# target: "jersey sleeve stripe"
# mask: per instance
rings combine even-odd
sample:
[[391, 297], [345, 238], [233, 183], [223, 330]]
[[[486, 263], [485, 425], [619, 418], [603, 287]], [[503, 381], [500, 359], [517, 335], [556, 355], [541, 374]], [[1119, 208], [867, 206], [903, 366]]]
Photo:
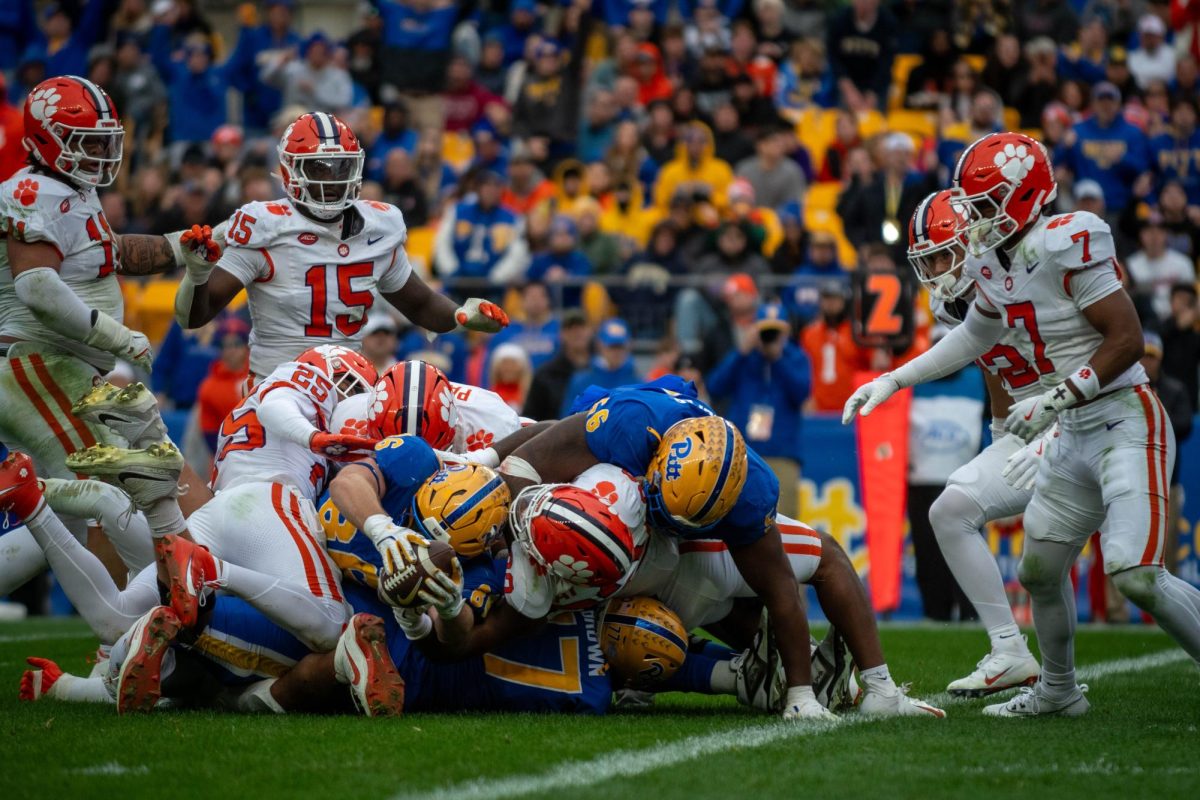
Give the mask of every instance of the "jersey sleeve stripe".
[[70, 424], [85, 448], [97, 444], [96, 440], [90, 430], [83, 421], [71, 414], [71, 405], [68, 401], [63, 391], [54, 380], [40, 355], [34, 354], [30, 356], [30, 362], [36, 374], [43, 385], [48, 391], [61, 411], [64, 417]]
[[314, 561], [311, 553], [302, 536], [285, 510], [282, 502], [283, 484], [273, 482], [271, 490], [271, 497], [274, 510], [286, 528], [299, 552], [303, 563], [309, 591], [316, 597], [325, 597], [324, 592], [319, 582]]

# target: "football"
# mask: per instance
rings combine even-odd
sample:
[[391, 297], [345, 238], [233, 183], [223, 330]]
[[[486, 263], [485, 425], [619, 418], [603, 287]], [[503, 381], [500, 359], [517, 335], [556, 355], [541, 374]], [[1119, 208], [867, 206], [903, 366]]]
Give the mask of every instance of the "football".
[[381, 571], [378, 590], [381, 600], [397, 607], [409, 607], [421, 604], [418, 594], [423, 584], [424, 579], [438, 570], [449, 571], [455, 555], [452, 547], [440, 541], [432, 541], [425, 545], [418, 545], [414, 547], [416, 559], [396, 572], [385, 568]]

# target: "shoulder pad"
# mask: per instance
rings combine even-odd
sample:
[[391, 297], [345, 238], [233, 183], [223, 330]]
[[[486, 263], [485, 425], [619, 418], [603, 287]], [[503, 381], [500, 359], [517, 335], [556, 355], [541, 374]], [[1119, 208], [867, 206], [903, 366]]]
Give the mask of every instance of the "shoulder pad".
[[226, 246], [255, 249], [264, 248], [289, 235], [300, 235], [314, 224], [298, 213], [289, 203], [278, 201], [254, 201], [239, 208], [230, 218], [224, 234]]
[[65, 249], [64, 237], [58, 230], [58, 222], [69, 208], [70, 203], [79, 201], [75, 191], [58, 180], [34, 173], [22, 171], [0, 185], [0, 212], [4, 220], [4, 227], [15, 239], [25, 242], [45, 242], [55, 245], [61, 251]]
[[1056, 215], [1050, 219], [1044, 229], [1043, 247], [1048, 255], [1065, 269], [1079, 269], [1116, 257], [1111, 230], [1105, 221], [1091, 212], [1077, 211], [1072, 213]]
[[397, 235], [399, 239], [397, 244], [403, 244], [407, 239], [407, 228], [401, 210], [396, 206], [383, 202], [371, 200], [357, 200], [354, 205], [364, 220], [364, 231], [371, 233], [378, 232], [387, 235]]

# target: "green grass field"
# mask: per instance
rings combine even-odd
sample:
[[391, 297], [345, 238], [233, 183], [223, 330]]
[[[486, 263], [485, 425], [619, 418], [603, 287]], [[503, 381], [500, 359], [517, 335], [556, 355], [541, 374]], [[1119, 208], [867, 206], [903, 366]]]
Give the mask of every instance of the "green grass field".
[[[53, 621], [0, 624], [0, 798], [163, 797], [171, 800], [293, 797], [596, 798], [920, 797], [1141, 799], [1200, 797], [1198, 671], [1162, 633], [1140, 629], [1080, 629], [1077, 656], [1090, 690], [1092, 713], [1081, 719], [993, 720], [979, 714], [984, 701], [949, 704], [947, 720], [856, 721], [831, 730], [782, 723], [744, 710], [730, 698], [663, 696], [654, 710], [590, 718], [514, 715], [464, 716], [419, 714], [388, 720], [302, 716], [288, 718], [173, 711], [119, 720], [113, 707], [18, 703], [15, 692], [27, 654], [54, 658], [70, 671], [85, 671], [85, 656], [95, 644], [81, 621]], [[884, 627], [884, 643], [893, 673], [921, 696], [933, 697], [981, 656], [987, 640], [976, 628]]]

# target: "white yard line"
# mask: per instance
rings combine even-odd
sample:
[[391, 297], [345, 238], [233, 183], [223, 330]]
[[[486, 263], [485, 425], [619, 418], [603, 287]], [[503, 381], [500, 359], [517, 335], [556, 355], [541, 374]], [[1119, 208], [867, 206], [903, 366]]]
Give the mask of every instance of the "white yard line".
[[114, 761], [104, 763], [92, 766], [67, 770], [71, 774], [90, 776], [113, 776], [136, 775], [144, 775], [149, 773], [149, 767], [142, 765], [128, 767]]
[[14, 643], [34, 641], [56, 640], [79, 639], [90, 639], [95, 640], [95, 634], [89, 631], [83, 631], [75, 633], [59, 633], [29, 634], [5, 636], [0, 635], [0, 644]]
[[[713, 734], [688, 737], [653, 748], [611, 751], [588, 760], [564, 762], [541, 774], [498, 778], [484, 778], [452, 784], [426, 792], [400, 793], [392, 800], [496, 800], [577, 787], [590, 787], [617, 777], [625, 778], [691, 761], [698, 758], [731, 750], [759, 748], [783, 740], [839, 730], [851, 726], [877, 721], [882, 718], [847, 717], [836, 727], [814, 723], [783, 724], [776, 722], [734, 729]], [[1077, 675], [1081, 681], [1093, 680], [1111, 675], [1145, 670], [1187, 661], [1190, 657], [1182, 650], [1170, 649], [1139, 657], [1112, 660], [1080, 668]], [[938, 706], [958, 702], [944, 693], [926, 699]]]

